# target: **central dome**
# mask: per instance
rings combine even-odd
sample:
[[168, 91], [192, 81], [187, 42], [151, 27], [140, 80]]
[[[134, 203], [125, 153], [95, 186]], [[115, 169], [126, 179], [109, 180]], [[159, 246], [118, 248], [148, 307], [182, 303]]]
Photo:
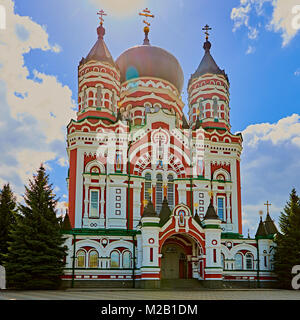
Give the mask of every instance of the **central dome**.
[[128, 49], [120, 55], [116, 62], [121, 74], [121, 83], [131, 79], [141, 77], [154, 77], [166, 80], [176, 87], [180, 95], [182, 90], [184, 77], [182, 69], [177, 59], [167, 51], [159, 47], [148, 45], [140, 45]]

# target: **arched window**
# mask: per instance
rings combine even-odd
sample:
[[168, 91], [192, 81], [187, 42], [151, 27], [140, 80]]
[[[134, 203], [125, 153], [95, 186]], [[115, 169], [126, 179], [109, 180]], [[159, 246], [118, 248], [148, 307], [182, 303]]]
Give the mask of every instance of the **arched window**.
[[102, 89], [99, 85], [97, 88], [97, 101], [96, 103], [97, 107], [101, 107], [102, 103]]
[[151, 104], [150, 103], [146, 103], [145, 106], [145, 113], [150, 113], [151, 111]]
[[213, 114], [214, 118], [218, 118], [218, 103], [217, 98], [213, 98]]
[[85, 268], [85, 266], [86, 254], [84, 250], [78, 250], [76, 255], [77, 261], [76, 267], [79, 268]]
[[147, 199], [145, 200], [149, 201], [152, 193], [152, 184], [151, 179], [152, 181], [151, 175], [150, 173], [146, 173], [145, 176], [145, 188], [144, 192], [145, 190], [144, 199]]
[[110, 267], [113, 268], [119, 268], [120, 266], [120, 255], [118, 251], [113, 251], [111, 252], [110, 261]]
[[89, 253], [89, 268], [97, 268], [98, 266], [98, 252], [95, 250], [91, 250]]
[[238, 252], [235, 256], [235, 270], [242, 270], [243, 268], [243, 256], [239, 253]]
[[225, 269], [225, 257], [223, 253], [221, 253], [221, 265], [223, 269], [224, 271]]
[[167, 177], [168, 181], [167, 190], [167, 196], [168, 204], [171, 210], [174, 206], [174, 179], [172, 174], [169, 174]]
[[124, 253], [123, 251], [123, 268], [131, 268], [131, 253], [129, 251], [125, 251]]
[[251, 253], [247, 253], [246, 256], [246, 269], [249, 270], [253, 270], [253, 255]]
[[160, 212], [162, 206], [163, 196], [163, 181], [162, 176], [161, 174], [157, 174], [156, 179], [156, 203], [155, 208], [157, 213], [161, 213]]

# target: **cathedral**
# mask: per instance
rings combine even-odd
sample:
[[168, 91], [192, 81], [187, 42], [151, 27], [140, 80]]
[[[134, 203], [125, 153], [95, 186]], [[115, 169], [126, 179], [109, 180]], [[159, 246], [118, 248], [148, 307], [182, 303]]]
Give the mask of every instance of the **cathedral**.
[[[255, 238], [245, 238], [242, 234], [242, 216], [240, 162], [242, 150], [242, 134], [231, 134], [228, 74], [217, 65], [211, 54], [208, 26], [203, 27], [206, 35], [202, 60], [195, 55], [195, 71], [190, 77], [188, 84], [188, 116], [183, 113], [184, 102], [181, 97], [184, 79], [182, 69], [176, 57], [164, 49], [151, 44], [149, 38], [149, 22], [144, 29], [145, 36], [143, 44], [125, 50], [115, 61], [104, 40], [105, 32], [102, 13], [97, 31], [97, 41], [85, 58], [81, 59], [78, 68], [78, 109], [76, 119], [71, 119], [67, 127], [67, 148], [69, 160], [68, 187], [69, 196], [68, 213], [72, 229], [64, 231], [68, 252], [65, 269], [62, 279], [65, 286], [83, 286], [159, 288], [165, 283], [180, 283], [181, 279], [203, 287], [250, 286], [266, 286], [275, 282], [272, 263], [274, 247], [273, 239], [277, 229], [268, 212], [264, 221], [261, 216]], [[151, 17], [149, 10], [144, 10], [145, 17]]]

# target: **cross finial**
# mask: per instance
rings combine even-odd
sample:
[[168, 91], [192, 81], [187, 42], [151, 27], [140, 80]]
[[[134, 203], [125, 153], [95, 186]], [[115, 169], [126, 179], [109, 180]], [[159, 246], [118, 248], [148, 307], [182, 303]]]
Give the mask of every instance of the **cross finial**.
[[209, 35], [208, 31], [213, 29], [211, 28], [206, 24], [203, 29], [202, 27], [202, 30], [205, 31], [206, 39], [207, 42], [208, 40]]
[[267, 207], [267, 214], [269, 214], [269, 206], [272, 206], [270, 205], [272, 204], [267, 201], [264, 205], [268, 206]]
[[147, 19], [142, 21], [149, 27], [150, 25], [150, 24], [147, 20], [148, 17], [154, 18], [154, 16], [148, 8], [144, 9], [141, 13], [138, 14], [141, 16], [147, 17], [145, 18]]
[[99, 14], [100, 23], [101, 27], [104, 21], [103, 16], [107, 16], [107, 15], [102, 8], [97, 14], [98, 16]]
[[149, 44], [148, 34], [150, 29], [149, 28], [150, 24], [147, 20], [147, 18], [155, 18], [154, 17], [154, 15], [149, 12], [151, 11], [147, 8], [138, 14], [141, 16], [147, 17], [146, 18], [143, 22], [145, 24], [144, 31], [145, 34], [144, 45], [149, 45], [150, 43]]

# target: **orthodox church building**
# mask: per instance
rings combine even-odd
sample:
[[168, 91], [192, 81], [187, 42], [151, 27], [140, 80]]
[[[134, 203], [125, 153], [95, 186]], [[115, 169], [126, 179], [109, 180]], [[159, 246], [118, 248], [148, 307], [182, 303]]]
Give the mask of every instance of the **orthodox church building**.
[[148, 26], [144, 27], [145, 37], [143, 44], [125, 50], [116, 60], [112, 57], [104, 40], [105, 31], [102, 18], [97, 31], [97, 41], [86, 57], [81, 60], [78, 67], [78, 109], [76, 119], [72, 119], [67, 127], [67, 147], [70, 168], [68, 177], [70, 230], [64, 231], [68, 248], [65, 271], [62, 277], [66, 286], [122, 286], [142, 288], [158, 288], [165, 282], [181, 283], [179, 279], [189, 279], [195, 286], [220, 287], [235, 284], [253, 286], [271, 283], [275, 278], [272, 272], [273, 238], [277, 230], [268, 212], [265, 222], [261, 219], [255, 239], [244, 238], [242, 234], [242, 216], [240, 162], [242, 150], [242, 134], [232, 134], [230, 122], [229, 81], [227, 74], [219, 68], [211, 54], [211, 44], [208, 39], [207, 27], [202, 60], [197, 68], [200, 58], [195, 54], [195, 71], [190, 77], [188, 84], [188, 117], [183, 112], [184, 104], [181, 97], [183, 86], [183, 71], [177, 59], [165, 49], [150, 44]]

